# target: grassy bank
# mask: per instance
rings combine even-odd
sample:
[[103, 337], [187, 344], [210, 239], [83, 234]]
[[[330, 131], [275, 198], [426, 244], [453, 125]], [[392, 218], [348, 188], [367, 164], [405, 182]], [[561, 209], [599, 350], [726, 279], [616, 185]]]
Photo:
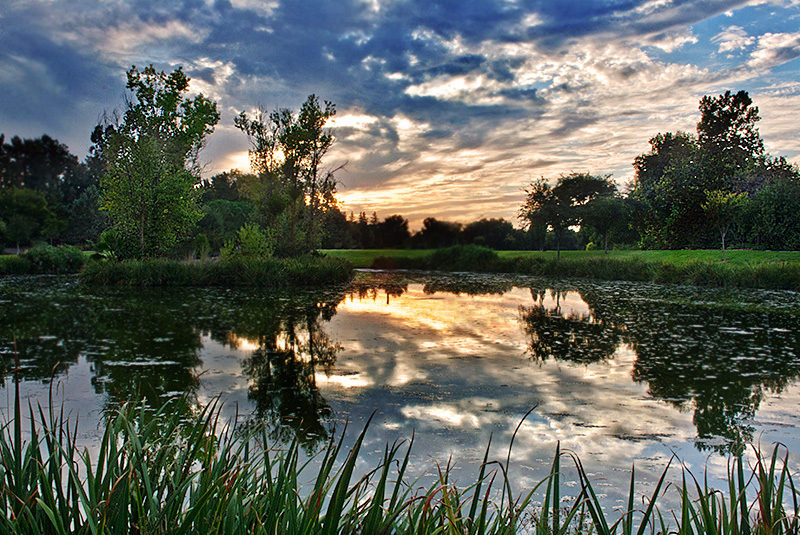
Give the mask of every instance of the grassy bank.
[[[526, 534], [624, 534], [665, 533], [730, 535], [756, 533], [782, 534], [799, 533], [798, 492], [784, 456], [756, 454], [753, 464], [747, 468], [741, 459], [731, 459], [726, 488], [717, 491], [683, 469], [683, 485], [667, 485], [665, 471], [648, 496], [638, 496], [633, 471], [625, 507], [604, 510], [581, 460], [556, 448], [547, 479], [515, 496], [508, 479], [510, 455], [500, 462], [489, 459], [488, 450], [476, 479], [464, 485], [453, 480], [449, 468], [441, 468], [429, 487], [420, 487], [407, 476], [413, 444], [404, 441], [385, 446], [382, 460], [362, 477], [354, 476], [359, 452], [369, 429], [362, 430], [349, 451], [340, 442], [330, 442], [313, 463], [301, 462], [297, 443], [278, 449], [271, 447], [265, 433], [257, 428], [235, 429], [223, 424], [212, 406], [188, 421], [169, 403], [154, 414], [136, 406], [124, 406], [109, 415], [95, 454], [79, 448], [63, 411], [52, 416], [31, 408], [24, 424], [17, 390], [13, 419], [0, 429], [0, 532], [10, 534], [36, 533], [167, 534], [199, 533], [302, 534]], [[659, 504], [668, 497], [681, 504], [678, 511], [659, 511]], [[577, 468], [577, 481], [568, 481], [561, 473], [567, 462]], [[23, 426], [30, 438], [23, 440]]]
[[329, 256], [348, 259], [357, 267], [371, 267], [385, 269], [434, 269], [452, 271], [474, 271], [496, 273], [514, 273], [553, 277], [577, 277], [601, 280], [622, 280], [673, 283], [704, 286], [800, 290], [800, 252], [727, 251], [728, 261], [721, 262], [721, 252], [714, 250], [649, 251], [611, 251], [607, 256], [600, 251], [564, 251], [559, 261], [554, 251], [505, 251], [497, 252], [473, 246], [460, 246], [436, 251], [405, 250], [339, 251], [325, 251]]
[[272, 259], [186, 262], [166, 259], [130, 260], [119, 262], [88, 262], [79, 274], [80, 280], [86, 284], [101, 285], [135, 286], [247, 286], [273, 288], [314, 286], [347, 282], [352, 277], [353, 267], [346, 259], [307, 256], [293, 259]]

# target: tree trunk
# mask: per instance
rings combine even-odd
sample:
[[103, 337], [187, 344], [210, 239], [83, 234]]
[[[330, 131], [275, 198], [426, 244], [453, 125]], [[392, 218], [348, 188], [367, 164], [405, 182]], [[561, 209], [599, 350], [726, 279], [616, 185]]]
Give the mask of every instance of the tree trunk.
[[607, 239], [607, 234], [608, 233], [604, 234], [604, 254], [608, 255], [607, 254], [607, 245], [608, 237]]

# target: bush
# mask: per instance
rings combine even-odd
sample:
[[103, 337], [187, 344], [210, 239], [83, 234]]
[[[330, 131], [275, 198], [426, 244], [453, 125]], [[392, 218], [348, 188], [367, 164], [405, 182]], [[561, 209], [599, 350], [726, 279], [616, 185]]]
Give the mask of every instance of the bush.
[[48, 245], [40, 245], [32, 248], [21, 256], [30, 264], [30, 273], [45, 274], [77, 273], [83, 265], [85, 261], [85, 256], [81, 250], [74, 246], [64, 246], [56, 247]]
[[239, 258], [258, 258], [262, 259], [271, 257], [274, 250], [275, 240], [269, 234], [253, 223], [247, 223], [238, 230], [234, 239], [226, 241], [220, 252], [221, 260], [228, 261]]

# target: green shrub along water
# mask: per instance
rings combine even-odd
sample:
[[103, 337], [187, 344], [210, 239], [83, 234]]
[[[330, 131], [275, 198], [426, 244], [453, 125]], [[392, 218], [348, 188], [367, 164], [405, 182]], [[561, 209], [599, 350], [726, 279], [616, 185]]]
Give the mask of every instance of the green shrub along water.
[[47, 274], [56, 274], [77, 273], [86, 261], [86, 256], [81, 250], [74, 246], [64, 246], [38, 245], [19, 255], [9, 255], [0, 257], [0, 275]]
[[502, 256], [490, 249], [474, 245], [465, 245], [437, 250], [423, 256], [377, 256], [370, 266], [377, 269], [410, 269], [522, 274], [552, 277], [576, 277], [600, 280], [619, 280], [670, 283], [717, 287], [779, 289], [800, 291], [800, 262], [787, 260], [744, 262], [724, 262], [704, 259], [673, 261], [668, 258], [588, 254], [564, 256], [560, 259], [545, 254], [523, 254], [516, 256]]
[[261, 258], [239, 258], [223, 261], [209, 261], [187, 262], [163, 259], [129, 260], [118, 262], [93, 261], [86, 264], [78, 275], [83, 283], [98, 285], [145, 286], [249, 286], [273, 288], [303, 286], [314, 286], [343, 283], [352, 279], [353, 267], [347, 260], [317, 256], [305, 256], [291, 259]]
[[[556, 447], [548, 478], [516, 495], [509, 480], [512, 439], [506, 459], [499, 461], [490, 460], [488, 447], [474, 482], [455, 482], [449, 466], [440, 468], [427, 487], [407, 477], [414, 439], [385, 445], [381, 462], [356, 474], [357, 459], [369, 429], [369, 422], [349, 449], [332, 439], [314, 459], [302, 462], [299, 444], [273, 445], [264, 429], [251, 425], [241, 429], [223, 422], [214, 403], [187, 419], [175, 405], [187, 400], [173, 400], [155, 412], [140, 405], [122, 405], [107, 415], [101, 440], [93, 451], [78, 446], [73, 426], [62, 410], [22, 409], [17, 386], [13, 419], [0, 428], [0, 532], [7, 534], [227, 534], [514, 534], [519, 533], [624, 535], [658, 533], [739, 535], [744, 534], [796, 534], [800, 528], [799, 493], [788, 465], [788, 455], [777, 448], [766, 456], [757, 450], [750, 464], [738, 457], [730, 460], [726, 489], [713, 489], [683, 468], [682, 484], [667, 483], [668, 465], [649, 495], [639, 496], [633, 469], [625, 507], [604, 508], [580, 459]], [[662, 511], [659, 506], [667, 498], [680, 505], [678, 510]], [[570, 463], [577, 471], [576, 480], [567, 480], [562, 471]]]

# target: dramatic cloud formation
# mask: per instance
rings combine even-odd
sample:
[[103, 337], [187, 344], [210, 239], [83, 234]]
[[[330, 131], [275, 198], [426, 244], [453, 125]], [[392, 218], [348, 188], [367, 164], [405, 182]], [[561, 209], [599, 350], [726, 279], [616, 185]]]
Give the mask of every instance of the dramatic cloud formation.
[[0, 12], [0, 132], [31, 137], [46, 133], [68, 144], [75, 153], [85, 153], [90, 131], [103, 112], [123, 105], [124, 72], [133, 64], [169, 70], [181, 65], [192, 78], [192, 88], [216, 99], [224, 116], [205, 153], [208, 173], [247, 165], [247, 140], [231, 124], [234, 114], [260, 106], [297, 108], [310, 92], [337, 104], [336, 143], [329, 165], [348, 164], [338, 175], [345, 210], [404, 214], [416, 225], [426, 216], [466, 221], [482, 216], [514, 218], [525, 184], [540, 175], [553, 179], [572, 170], [612, 175], [621, 185], [630, 178], [632, 157], [648, 149], [648, 139], [659, 131], [694, 130], [700, 96], [732, 90], [748, 89], [762, 113], [761, 131], [770, 152], [798, 160], [800, 145], [795, 110], [799, 108], [800, 3], [792, 0], [755, 1], [723, 0], [564, 1], [522, 0], [340, 0], [336, 1], [186, 0], [181, 2], [58, 0], [47, 2], [18, 0]]

